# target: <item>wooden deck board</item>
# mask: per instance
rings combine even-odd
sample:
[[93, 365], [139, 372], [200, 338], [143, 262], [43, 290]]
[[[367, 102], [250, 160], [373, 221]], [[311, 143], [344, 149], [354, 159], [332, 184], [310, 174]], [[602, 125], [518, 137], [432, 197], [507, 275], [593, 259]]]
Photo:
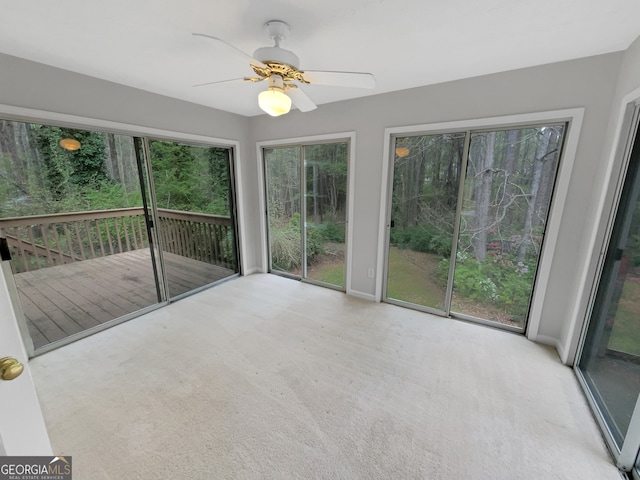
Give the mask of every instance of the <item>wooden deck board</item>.
[[[57, 340], [71, 334], [80, 332], [84, 329], [81, 324], [77, 322], [76, 318], [83, 313], [71, 302], [50, 286], [48, 281], [43, 281], [38, 284], [31, 279], [23, 285], [19, 285], [19, 293], [22, 289], [33, 303], [44, 315], [40, 315], [33, 321], [38, 327], [46, 338], [54, 338]], [[28, 312], [25, 308], [25, 316]]]
[[[149, 249], [142, 249], [18, 274], [15, 278], [27, 324], [36, 348], [149, 306], [158, 302]], [[164, 256], [171, 297], [176, 296], [235, 273], [228, 269], [165, 252]]]
[[[152, 267], [147, 253], [146, 262], [142, 259], [138, 259], [133, 263], [134, 256], [132, 254], [130, 260], [121, 259], [119, 255], [98, 258], [94, 260], [96, 268], [102, 268], [102, 273], [99, 277], [91, 276], [95, 287], [104, 290], [105, 288], [120, 293], [128, 292], [126, 295], [121, 295], [121, 298], [125, 299], [139, 308], [143, 308], [158, 301], [153, 275]], [[132, 290], [132, 282], [136, 286]]]

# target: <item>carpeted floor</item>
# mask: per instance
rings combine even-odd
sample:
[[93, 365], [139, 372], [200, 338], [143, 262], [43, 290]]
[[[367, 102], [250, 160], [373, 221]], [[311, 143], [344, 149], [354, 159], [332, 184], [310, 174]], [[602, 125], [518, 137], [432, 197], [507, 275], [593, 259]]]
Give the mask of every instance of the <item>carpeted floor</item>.
[[554, 350], [528, 341], [524, 337], [392, 306], [351, 298], [334, 291], [270, 275], [255, 275], [236, 279], [152, 313], [34, 359], [30, 364], [56, 455], [72, 455], [75, 479], [332, 479], [619, 479], [572, 371], [561, 364]]

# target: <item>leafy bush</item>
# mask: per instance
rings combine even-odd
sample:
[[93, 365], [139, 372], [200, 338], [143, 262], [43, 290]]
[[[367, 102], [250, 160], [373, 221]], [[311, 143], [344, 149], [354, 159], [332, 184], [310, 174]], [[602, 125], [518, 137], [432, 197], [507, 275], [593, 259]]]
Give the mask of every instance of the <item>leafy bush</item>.
[[439, 255], [449, 255], [452, 247], [451, 240], [451, 234], [442, 232], [428, 225], [422, 225], [405, 229], [395, 228], [391, 230], [391, 243], [396, 245], [402, 249], [408, 248], [409, 249], [426, 253], [431, 253]]
[[[85, 204], [81, 209], [102, 209], [125, 208], [142, 206], [142, 198], [139, 188], [132, 191], [126, 191], [122, 184], [115, 183], [110, 181], [102, 181], [96, 188], [82, 192], [82, 200]], [[68, 211], [78, 210], [78, 208], [69, 208]]]
[[324, 240], [328, 242], [343, 243], [345, 242], [345, 229], [344, 225], [340, 225], [331, 221], [330, 223], [326, 223], [316, 226], [321, 229], [321, 232]]
[[440, 255], [447, 256], [451, 254], [452, 244], [452, 235], [447, 233], [441, 232], [436, 232], [432, 237], [430, 244], [430, 252]]
[[[492, 304], [500, 307], [515, 318], [521, 319], [525, 317], [528, 309], [535, 268], [506, 256], [498, 256], [480, 262], [463, 252], [458, 252], [455, 273], [455, 290], [460, 297], [484, 304]], [[438, 278], [446, 286], [450, 262], [447, 257], [438, 264]]]
[[[272, 265], [274, 269], [282, 271], [290, 271], [301, 267], [302, 252], [301, 247], [300, 213], [295, 213], [287, 224], [280, 226], [272, 226], [270, 229], [270, 234]], [[307, 227], [307, 260], [310, 262], [316, 256], [324, 253], [324, 239], [322, 227], [308, 222]]]
[[306, 232], [307, 252], [307, 258], [310, 262], [315, 256], [320, 255], [325, 253], [324, 247], [325, 239], [323, 233], [323, 228], [315, 224], [308, 223]]
[[288, 271], [300, 267], [301, 250], [299, 232], [291, 228], [287, 225], [283, 227], [274, 227], [270, 229], [270, 234], [272, 265], [273, 269], [284, 271]]

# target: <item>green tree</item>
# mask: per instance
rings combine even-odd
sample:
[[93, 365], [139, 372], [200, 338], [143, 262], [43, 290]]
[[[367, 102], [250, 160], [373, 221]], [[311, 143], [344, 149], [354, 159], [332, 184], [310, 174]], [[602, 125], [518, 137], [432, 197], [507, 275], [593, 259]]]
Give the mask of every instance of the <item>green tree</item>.
[[[101, 183], [109, 180], [105, 168], [105, 134], [67, 128], [40, 125], [34, 127], [38, 153], [42, 159], [44, 178], [44, 184], [47, 196], [54, 201], [60, 201], [67, 195], [72, 195], [83, 189], [99, 188]], [[59, 141], [64, 138], [72, 138], [78, 140], [81, 146], [78, 150], [72, 151], [66, 150], [60, 146]]]
[[192, 146], [168, 141], [161, 141], [153, 140], [150, 144], [152, 163], [152, 168], [157, 201], [160, 208], [190, 211], [222, 215], [230, 215], [229, 194], [230, 190], [229, 179], [229, 150], [224, 148]]
[[221, 148], [209, 148], [207, 151], [208, 155], [209, 175], [211, 180], [209, 193], [210, 199], [208, 209], [209, 213], [228, 216], [230, 215], [230, 194], [229, 149]]

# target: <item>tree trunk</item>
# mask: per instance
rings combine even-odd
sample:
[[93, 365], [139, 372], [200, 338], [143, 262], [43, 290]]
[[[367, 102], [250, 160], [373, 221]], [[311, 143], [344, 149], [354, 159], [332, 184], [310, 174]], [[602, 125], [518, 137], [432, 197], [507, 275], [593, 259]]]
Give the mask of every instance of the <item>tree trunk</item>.
[[422, 150], [415, 175], [413, 186], [413, 194], [415, 206], [414, 221], [414, 225], [419, 225], [421, 222], [421, 212], [423, 208], [422, 201], [423, 187], [425, 180], [425, 174], [427, 161], [426, 152]]
[[37, 147], [37, 139], [32, 124], [25, 124], [25, 134], [28, 146], [27, 165], [28, 171], [31, 178], [30, 184], [40, 189], [44, 188], [44, 182], [41, 174], [40, 173], [43, 167], [42, 164], [42, 160]]
[[532, 220], [532, 228], [543, 225], [546, 220], [549, 205], [554, 184], [556, 167], [559, 154], [558, 149], [561, 134], [556, 128], [552, 128], [547, 154], [544, 159], [544, 163], [539, 190], [535, 200], [535, 214]]
[[518, 255], [518, 261], [524, 261], [527, 251], [532, 242], [532, 237], [533, 219], [535, 212], [536, 201], [540, 186], [544, 164], [549, 155], [550, 138], [554, 129], [546, 127], [540, 132], [541, 138], [539, 139], [533, 164], [533, 174], [530, 193], [527, 199], [528, 204], [524, 227]]
[[485, 261], [487, 250], [487, 236], [489, 225], [489, 209], [491, 197], [491, 191], [493, 176], [492, 170], [494, 161], [494, 152], [496, 132], [490, 132], [485, 135], [485, 147], [484, 156], [478, 156], [478, 171], [476, 175], [475, 190], [475, 206], [476, 210], [475, 219], [476, 221], [474, 234], [472, 239], [476, 259], [479, 261]]
[[[522, 130], [511, 130], [507, 132], [506, 139], [505, 157], [504, 164], [505, 175], [504, 200], [505, 204], [508, 204], [511, 200], [514, 194], [512, 180], [515, 170], [516, 161], [519, 151], [522, 134]], [[504, 217], [501, 223], [501, 230], [509, 235], [511, 235], [512, 209], [508, 207], [504, 214]]]
[[5, 156], [9, 158], [10, 163], [10, 167], [5, 178], [9, 181], [24, 195], [28, 195], [28, 191], [26, 187], [27, 179], [27, 169], [22, 158], [18, 153], [16, 138], [16, 133], [13, 121], [3, 121], [0, 121], [0, 150]]
[[113, 180], [118, 183], [122, 183], [120, 172], [118, 157], [118, 153], [114, 134], [107, 133], [107, 141], [109, 153], [108, 157], [110, 161], [109, 165], [111, 172]]

